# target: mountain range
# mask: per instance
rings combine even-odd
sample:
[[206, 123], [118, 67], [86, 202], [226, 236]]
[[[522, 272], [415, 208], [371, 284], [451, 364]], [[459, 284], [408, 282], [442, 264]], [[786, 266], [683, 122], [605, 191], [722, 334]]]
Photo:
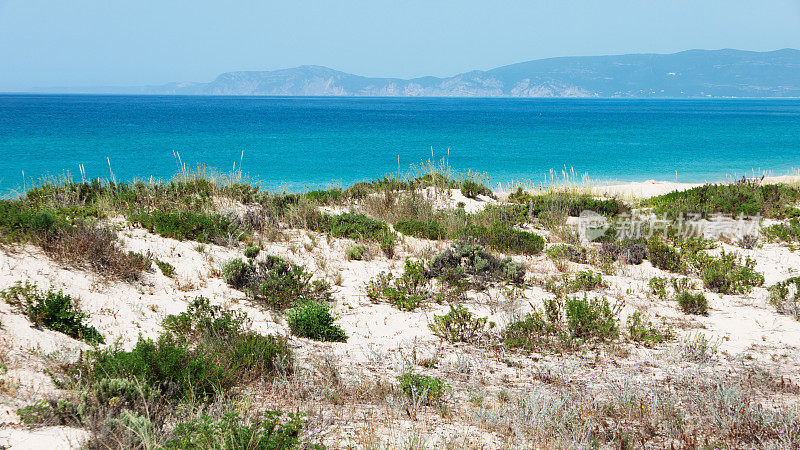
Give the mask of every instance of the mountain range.
[[629, 54], [625, 55], [548, 58], [519, 63], [484, 71], [478, 70], [443, 78], [430, 76], [411, 79], [366, 77], [347, 73], [320, 66], [307, 66], [271, 71], [240, 71], [223, 73], [214, 80], [206, 83], [185, 82], [154, 86], [120, 88], [116, 87], [68, 90], [72, 92], [134, 94], [189, 95], [315, 96], [418, 97], [586, 97], [609, 98], [677, 98], [742, 97], [777, 98], [800, 97], [800, 50], [790, 49], [762, 52], [723, 49], [719, 50], [692, 50], [671, 54]]

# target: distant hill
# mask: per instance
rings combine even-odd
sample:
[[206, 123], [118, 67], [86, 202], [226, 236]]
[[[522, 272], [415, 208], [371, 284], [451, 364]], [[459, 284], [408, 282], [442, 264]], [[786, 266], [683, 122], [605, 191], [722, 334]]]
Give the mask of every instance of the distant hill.
[[486, 71], [473, 71], [446, 78], [428, 77], [411, 79], [362, 77], [319, 66], [307, 66], [271, 71], [244, 71], [223, 73], [210, 83], [175, 83], [137, 88], [95, 88], [84, 92], [134, 93], [143, 94], [303, 96], [472, 97], [556, 97], [651, 98], [746, 97], [800, 97], [800, 50], [786, 49], [768, 52], [756, 52], [725, 49], [721, 50], [693, 50], [672, 54], [638, 54], [606, 56], [549, 58], [510, 65]]

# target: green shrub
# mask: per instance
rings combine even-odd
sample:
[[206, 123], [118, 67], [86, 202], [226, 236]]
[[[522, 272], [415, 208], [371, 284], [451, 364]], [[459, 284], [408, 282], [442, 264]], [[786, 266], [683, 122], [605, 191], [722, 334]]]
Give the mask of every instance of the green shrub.
[[343, 342], [347, 342], [347, 337], [343, 329], [333, 322], [337, 319], [331, 313], [329, 304], [323, 302], [309, 302], [302, 305], [294, 307], [286, 312], [289, 326], [293, 334], [297, 336], [322, 341]]
[[487, 318], [480, 318], [476, 317], [462, 305], [456, 305], [455, 307], [451, 305], [450, 310], [447, 314], [440, 316], [434, 315], [433, 320], [429, 327], [436, 336], [454, 343], [459, 342], [464, 342], [471, 343], [478, 339], [482, 333], [487, 323]]
[[160, 260], [155, 260], [155, 263], [162, 273], [164, 275], [170, 278], [174, 276], [175, 272], [175, 267], [168, 263]]
[[492, 196], [493, 192], [483, 184], [477, 181], [470, 179], [466, 179], [461, 182], [461, 186], [460, 190], [463, 195], [468, 198], [475, 199], [480, 195]]
[[641, 343], [646, 346], [649, 346], [661, 343], [668, 339], [671, 333], [669, 329], [665, 331], [659, 329], [643, 316], [640, 312], [637, 311], [627, 318], [627, 328], [630, 338], [635, 342]]
[[259, 246], [255, 245], [250, 245], [246, 247], [244, 252], [244, 256], [249, 259], [255, 259], [259, 253], [260, 253], [261, 249]]
[[755, 261], [748, 257], [742, 262], [735, 253], [727, 253], [723, 252], [719, 258], [709, 260], [702, 269], [701, 277], [707, 289], [724, 294], [749, 292], [755, 286], [761, 286], [764, 282], [764, 277], [754, 270], [755, 265]]
[[658, 236], [654, 235], [647, 242], [647, 246], [648, 258], [653, 266], [662, 270], [678, 273], [682, 273], [686, 271], [686, 265], [679, 250], [662, 241]]
[[397, 378], [400, 384], [401, 391], [413, 402], [428, 405], [438, 404], [442, 399], [448, 386], [441, 379], [429, 376], [407, 372]]
[[540, 253], [544, 247], [544, 239], [540, 236], [536, 234], [524, 231], [517, 230], [507, 223], [496, 221], [488, 228], [478, 226], [474, 226], [466, 228], [460, 233], [462, 238], [472, 239], [484, 245], [501, 252], [530, 255], [534, 255]]
[[311, 281], [312, 275], [306, 272], [303, 267], [289, 262], [277, 256], [269, 255], [264, 261], [252, 262], [245, 262], [237, 258], [225, 264], [222, 270], [223, 279], [232, 287], [244, 291], [255, 300], [277, 309], [284, 309], [293, 305], [300, 299], [313, 300], [323, 300], [329, 297], [330, 285], [322, 280]]
[[465, 241], [457, 241], [449, 248], [433, 257], [429, 264], [429, 277], [440, 277], [446, 280], [458, 281], [466, 276], [470, 276], [474, 289], [484, 289], [487, 282], [504, 281], [516, 284], [522, 284], [524, 280], [525, 270], [524, 266], [508, 257], [502, 260], [490, 253], [481, 245]]
[[701, 292], [695, 293], [686, 290], [677, 293], [676, 300], [684, 313], [688, 314], [703, 315], [707, 314], [708, 303], [705, 295]]
[[737, 216], [741, 214], [748, 216], [754, 216], [759, 214], [765, 217], [782, 217], [788, 205], [796, 203], [800, 198], [800, 190], [785, 184], [760, 185], [755, 182], [739, 182], [731, 184], [708, 184], [683, 191], [677, 191], [652, 198], [645, 203], [653, 207], [653, 212], [658, 215], [666, 214], [673, 218], [681, 215], [698, 214], [705, 217], [715, 213], [722, 213]]
[[315, 203], [321, 205], [329, 205], [336, 204], [342, 201], [343, 197], [342, 189], [337, 188], [333, 188], [326, 190], [315, 190], [307, 192], [304, 195], [306, 198]]
[[612, 307], [606, 299], [588, 299], [585, 295], [584, 298], [568, 298], [565, 303], [564, 311], [567, 322], [567, 328], [573, 338], [579, 338], [585, 340], [593, 339], [604, 341], [616, 339], [619, 334], [618, 316], [621, 309], [620, 305]]
[[347, 260], [355, 260], [360, 261], [368, 258], [369, 254], [369, 250], [366, 246], [359, 244], [354, 244], [347, 248], [345, 256]]
[[405, 235], [432, 240], [438, 240], [445, 239], [447, 235], [445, 228], [441, 223], [433, 219], [425, 220], [425, 221], [413, 219], [405, 219], [397, 222], [394, 226], [395, 230]]
[[667, 293], [666, 289], [667, 285], [667, 279], [662, 277], [652, 277], [649, 282], [648, 285], [652, 293], [658, 297], [659, 299], [664, 300], [667, 298]]
[[233, 450], [243, 449], [256, 450], [271, 450], [299, 448], [300, 442], [299, 437], [304, 425], [304, 421], [301, 414], [289, 414], [285, 416], [280, 411], [266, 411], [261, 418], [246, 420], [236, 413], [225, 414], [221, 419], [215, 419], [207, 415], [185, 422], [178, 423], [173, 432], [174, 437], [165, 443], [164, 449], [200, 449]]
[[570, 216], [577, 217], [584, 211], [592, 211], [605, 216], [612, 216], [630, 212], [630, 208], [623, 202], [617, 199], [606, 199], [600, 200], [584, 194], [579, 194], [566, 191], [556, 191], [539, 195], [533, 195], [525, 192], [520, 188], [509, 196], [510, 203], [525, 204], [531, 217], [543, 217], [553, 214], [564, 214]]
[[368, 282], [365, 288], [368, 297], [374, 302], [386, 300], [402, 311], [413, 311], [433, 295], [428, 288], [428, 283], [423, 262], [406, 259], [403, 275], [395, 278], [391, 273], [383, 272]]
[[226, 217], [217, 214], [211, 215], [189, 211], [178, 212], [155, 210], [150, 212], [141, 212], [130, 215], [127, 219], [133, 223], [137, 223], [151, 231], [163, 236], [183, 241], [190, 240], [207, 243], [226, 244], [230, 235], [237, 232]]
[[236, 289], [243, 289], [251, 280], [254, 270], [252, 266], [246, 263], [239, 257], [224, 264], [222, 268], [222, 273], [223, 279], [227, 284]]
[[372, 219], [362, 214], [354, 213], [345, 213], [338, 215], [330, 216], [328, 222], [328, 231], [335, 237], [366, 241], [379, 242], [387, 236], [392, 235], [391, 231], [385, 222]]
[[51, 290], [44, 292], [39, 290], [35, 284], [18, 282], [13, 286], [0, 292], [0, 296], [8, 303], [23, 309], [33, 324], [38, 327], [42, 327], [66, 334], [71, 337], [93, 344], [104, 344], [104, 339], [96, 328], [86, 324], [87, 314], [79, 310], [71, 297], [60, 290], [58, 292]]
[[604, 342], [616, 339], [619, 335], [619, 314], [622, 306], [612, 306], [606, 299], [584, 298], [550, 299], [544, 301], [544, 311], [533, 310], [522, 320], [511, 323], [501, 334], [504, 344], [510, 348], [519, 348], [525, 350], [552, 350], [560, 348], [571, 348], [583, 342], [592, 341]]
[[91, 379], [98, 380], [105, 378], [119, 378], [139, 381], [158, 390], [164, 397], [177, 400], [182, 398], [205, 399], [212, 397], [216, 392], [225, 391], [234, 384], [235, 375], [220, 367], [214, 357], [203, 353], [201, 349], [191, 350], [188, 344], [177, 340], [171, 334], [165, 334], [155, 341], [148, 339], [140, 339], [131, 351], [125, 351], [115, 348], [99, 350], [90, 353], [85, 364]]
[[769, 302], [774, 305], [779, 313], [793, 316], [795, 319], [800, 320], [800, 277], [792, 277], [776, 284], [769, 288]]
[[513, 322], [503, 331], [502, 336], [504, 345], [509, 348], [516, 348], [531, 351], [548, 348], [550, 348], [550, 342], [553, 337], [558, 335], [560, 324], [555, 320], [550, 320], [543, 314], [539, 311], [534, 311], [526, 315], [524, 319]]
[[560, 296], [581, 291], [591, 291], [606, 286], [601, 274], [590, 270], [576, 272], [578, 273], [571, 277], [565, 273], [559, 277], [555, 276], [548, 280], [545, 284], [546, 289]]

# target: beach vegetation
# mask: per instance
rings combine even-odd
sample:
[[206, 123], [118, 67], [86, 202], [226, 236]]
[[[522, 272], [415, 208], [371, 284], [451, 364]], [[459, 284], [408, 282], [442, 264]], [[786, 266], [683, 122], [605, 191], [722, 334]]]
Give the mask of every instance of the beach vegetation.
[[800, 320], [800, 277], [792, 277], [777, 283], [769, 288], [769, 300], [772, 305], [776, 307], [777, 311], [782, 314], [786, 314], [794, 317], [795, 319]]
[[620, 329], [619, 316], [621, 305], [613, 305], [604, 298], [589, 298], [585, 296], [545, 300], [543, 311], [538, 309], [526, 315], [524, 319], [513, 322], [503, 331], [501, 336], [505, 347], [531, 351], [567, 349], [574, 348], [588, 342], [609, 342], [618, 338]]
[[441, 402], [449, 386], [442, 380], [438, 378], [409, 371], [397, 377], [400, 389], [406, 396], [410, 400], [415, 404], [434, 405]]
[[0, 292], [0, 297], [8, 304], [16, 307], [25, 313], [35, 327], [49, 329], [91, 344], [104, 344], [104, 338], [97, 329], [87, 323], [89, 316], [78, 308], [77, 302], [69, 295], [55, 290], [41, 291], [36, 284], [28, 282], [17, 282], [12, 286]]
[[233, 288], [241, 290], [258, 302], [263, 303], [269, 307], [280, 310], [288, 308], [306, 300], [325, 300], [329, 298], [331, 286], [323, 280], [312, 280], [312, 274], [306, 272], [303, 267], [276, 256], [270, 255], [265, 259], [260, 261], [244, 261], [239, 257], [224, 264], [222, 268], [223, 280]]
[[370, 256], [369, 248], [364, 245], [360, 244], [353, 244], [346, 249], [345, 255], [347, 260], [357, 260], [355, 261], [368, 260]]
[[708, 306], [708, 302], [704, 294], [700, 292], [693, 293], [687, 289], [676, 293], [676, 301], [684, 313], [696, 315], [707, 315]]
[[710, 258], [707, 263], [702, 266], [700, 276], [706, 288], [713, 292], [717, 292], [725, 294], [733, 294], [750, 292], [754, 286], [761, 286], [765, 283], [763, 275], [755, 271], [755, 261], [749, 257], [742, 259], [735, 253], [730, 253], [722, 252], [718, 258]]
[[429, 324], [429, 328], [436, 336], [453, 343], [463, 342], [470, 343], [476, 342], [482, 335], [487, 325], [487, 318], [475, 317], [473, 313], [466, 309], [463, 305], [458, 304], [454, 306], [451, 304], [449, 312], [443, 315], [433, 315], [433, 322]]
[[329, 304], [325, 302], [315, 301], [309, 301], [294, 307], [286, 311], [286, 315], [290, 329], [294, 335], [315, 340], [337, 342], [347, 342], [347, 337], [343, 329], [338, 325], [334, 324], [337, 318], [331, 313], [331, 309]]
[[660, 216], [665, 214], [670, 218], [676, 218], [680, 216], [698, 215], [702, 217], [708, 217], [716, 213], [728, 214], [736, 217], [740, 215], [749, 216], [759, 215], [769, 218], [781, 218], [785, 216], [788, 207], [800, 200], [800, 190], [787, 184], [762, 184], [757, 181], [743, 179], [735, 183], [725, 184], [707, 184], [690, 189], [657, 196], [646, 201], [645, 205], [652, 207], [654, 213]]

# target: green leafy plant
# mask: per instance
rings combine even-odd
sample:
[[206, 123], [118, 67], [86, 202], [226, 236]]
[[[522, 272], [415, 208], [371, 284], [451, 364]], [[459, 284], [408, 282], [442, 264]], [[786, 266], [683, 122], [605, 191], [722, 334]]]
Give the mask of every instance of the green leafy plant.
[[250, 245], [245, 248], [244, 252], [244, 256], [249, 259], [255, 259], [259, 253], [260, 253], [261, 249], [259, 246], [255, 245]]
[[267, 306], [281, 310], [292, 306], [299, 300], [325, 300], [329, 298], [330, 285], [323, 280], [312, 280], [312, 275], [302, 267], [277, 256], [269, 255], [264, 261], [244, 261], [238, 258], [230, 261], [221, 267], [223, 278], [231, 287], [242, 290], [255, 300], [265, 303]]
[[231, 225], [230, 220], [223, 216], [217, 214], [211, 215], [190, 211], [175, 212], [171, 211], [154, 210], [149, 212], [138, 212], [129, 216], [128, 220], [133, 223], [137, 223], [151, 231], [163, 236], [183, 241], [190, 240], [207, 243], [224, 244], [228, 242], [229, 234], [237, 234], [236, 230]]
[[42, 327], [66, 334], [71, 337], [93, 344], [104, 344], [104, 339], [96, 328], [85, 323], [89, 316], [77, 308], [75, 301], [61, 290], [57, 291], [50, 290], [45, 292], [38, 289], [35, 284], [18, 282], [16, 284], [0, 292], [0, 296], [8, 303], [19, 307], [25, 311], [28, 317], [35, 326]]
[[452, 306], [451, 304], [449, 313], [439, 316], [434, 314], [433, 322], [428, 325], [431, 331], [437, 336], [441, 338], [454, 343], [459, 342], [473, 342], [477, 340], [483, 332], [489, 319], [474, 317], [474, 314], [461, 305]]
[[667, 297], [667, 278], [659, 277], [654, 277], [650, 279], [648, 284], [650, 291], [660, 299], [664, 301]]
[[225, 414], [221, 419], [215, 419], [207, 414], [189, 421], [178, 423], [173, 433], [174, 437], [165, 443], [164, 449], [204, 449], [227, 450], [247, 449], [256, 450], [270, 450], [298, 448], [300, 444], [299, 438], [305, 422], [301, 414], [289, 414], [285, 415], [279, 411], [265, 411], [262, 416], [247, 420], [236, 413]]
[[355, 260], [360, 261], [368, 258], [369, 254], [369, 250], [366, 246], [359, 244], [354, 244], [347, 248], [346, 252], [346, 256], [347, 260]]
[[168, 263], [160, 260], [155, 260], [154, 262], [162, 273], [164, 275], [168, 277], [173, 277], [175, 273], [175, 267]]
[[443, 224], [433, 219], [424, 220], [410, 219], [403, 219], [394, 224], [395, 230], [405, 235], [413, 236], [419, 238], [434, 240], [440, 240], [446, 238], [447, 234], [446, 230]]
[[708, 302], [705, 296], [702, 292], [695, 293], [686, 290], [677, 293], [676, 300], [681, 308], [686, 314], [705, 315], [707, 314]]
[[286, 312], [286, 316], [292, 333], [297, 336], [322, 341], [347, 342], [347, 337], [343, 329], [339, 326], [334, 324], [336, 317], [331, 313], [329, 304], [322, 302], [314, 302], [312, 301], [293, 308]]
[[769, 288], [769, 302], [774, 305], [779, 313], [793, 316], [795, 319], [800, 320], [800, 277], [792, 277], [776, 284]]
[[493, 192], [483, 184], [479, 182], [472, 179], [466, 179], [461, 182], [461, 186], [460, 190], [463, 195], [468, 198], [475, 199], [480, 195], [491, 196]]
[[660, 329], [639, 312], [637, 311], [627, 318], [626, 326], [629, 336], [633, 341], [641, 343], [646, 346], [650, 346], [662, 343], [670, 337], [672, 333], [670, 329], [664, 330]]
[[720, 257], [709, 261], [702, 270], [701, 277], [707, 289], [724, 294], [735, 293], [744, 293], [748, 292], [755, 286], [761, 286], [764, 282], [764, 277], [754, 270], [755, 265], [755, 261], [748, 257], [742, 261], [736, 254], [723, 252]]
[[429, 405], [436, 404], [442, 400], [448, 386], [441, 379], [425, 375], [413, 373], [409, 371], [397, 377], [400, 384], [400, 389], [412, 402]]

